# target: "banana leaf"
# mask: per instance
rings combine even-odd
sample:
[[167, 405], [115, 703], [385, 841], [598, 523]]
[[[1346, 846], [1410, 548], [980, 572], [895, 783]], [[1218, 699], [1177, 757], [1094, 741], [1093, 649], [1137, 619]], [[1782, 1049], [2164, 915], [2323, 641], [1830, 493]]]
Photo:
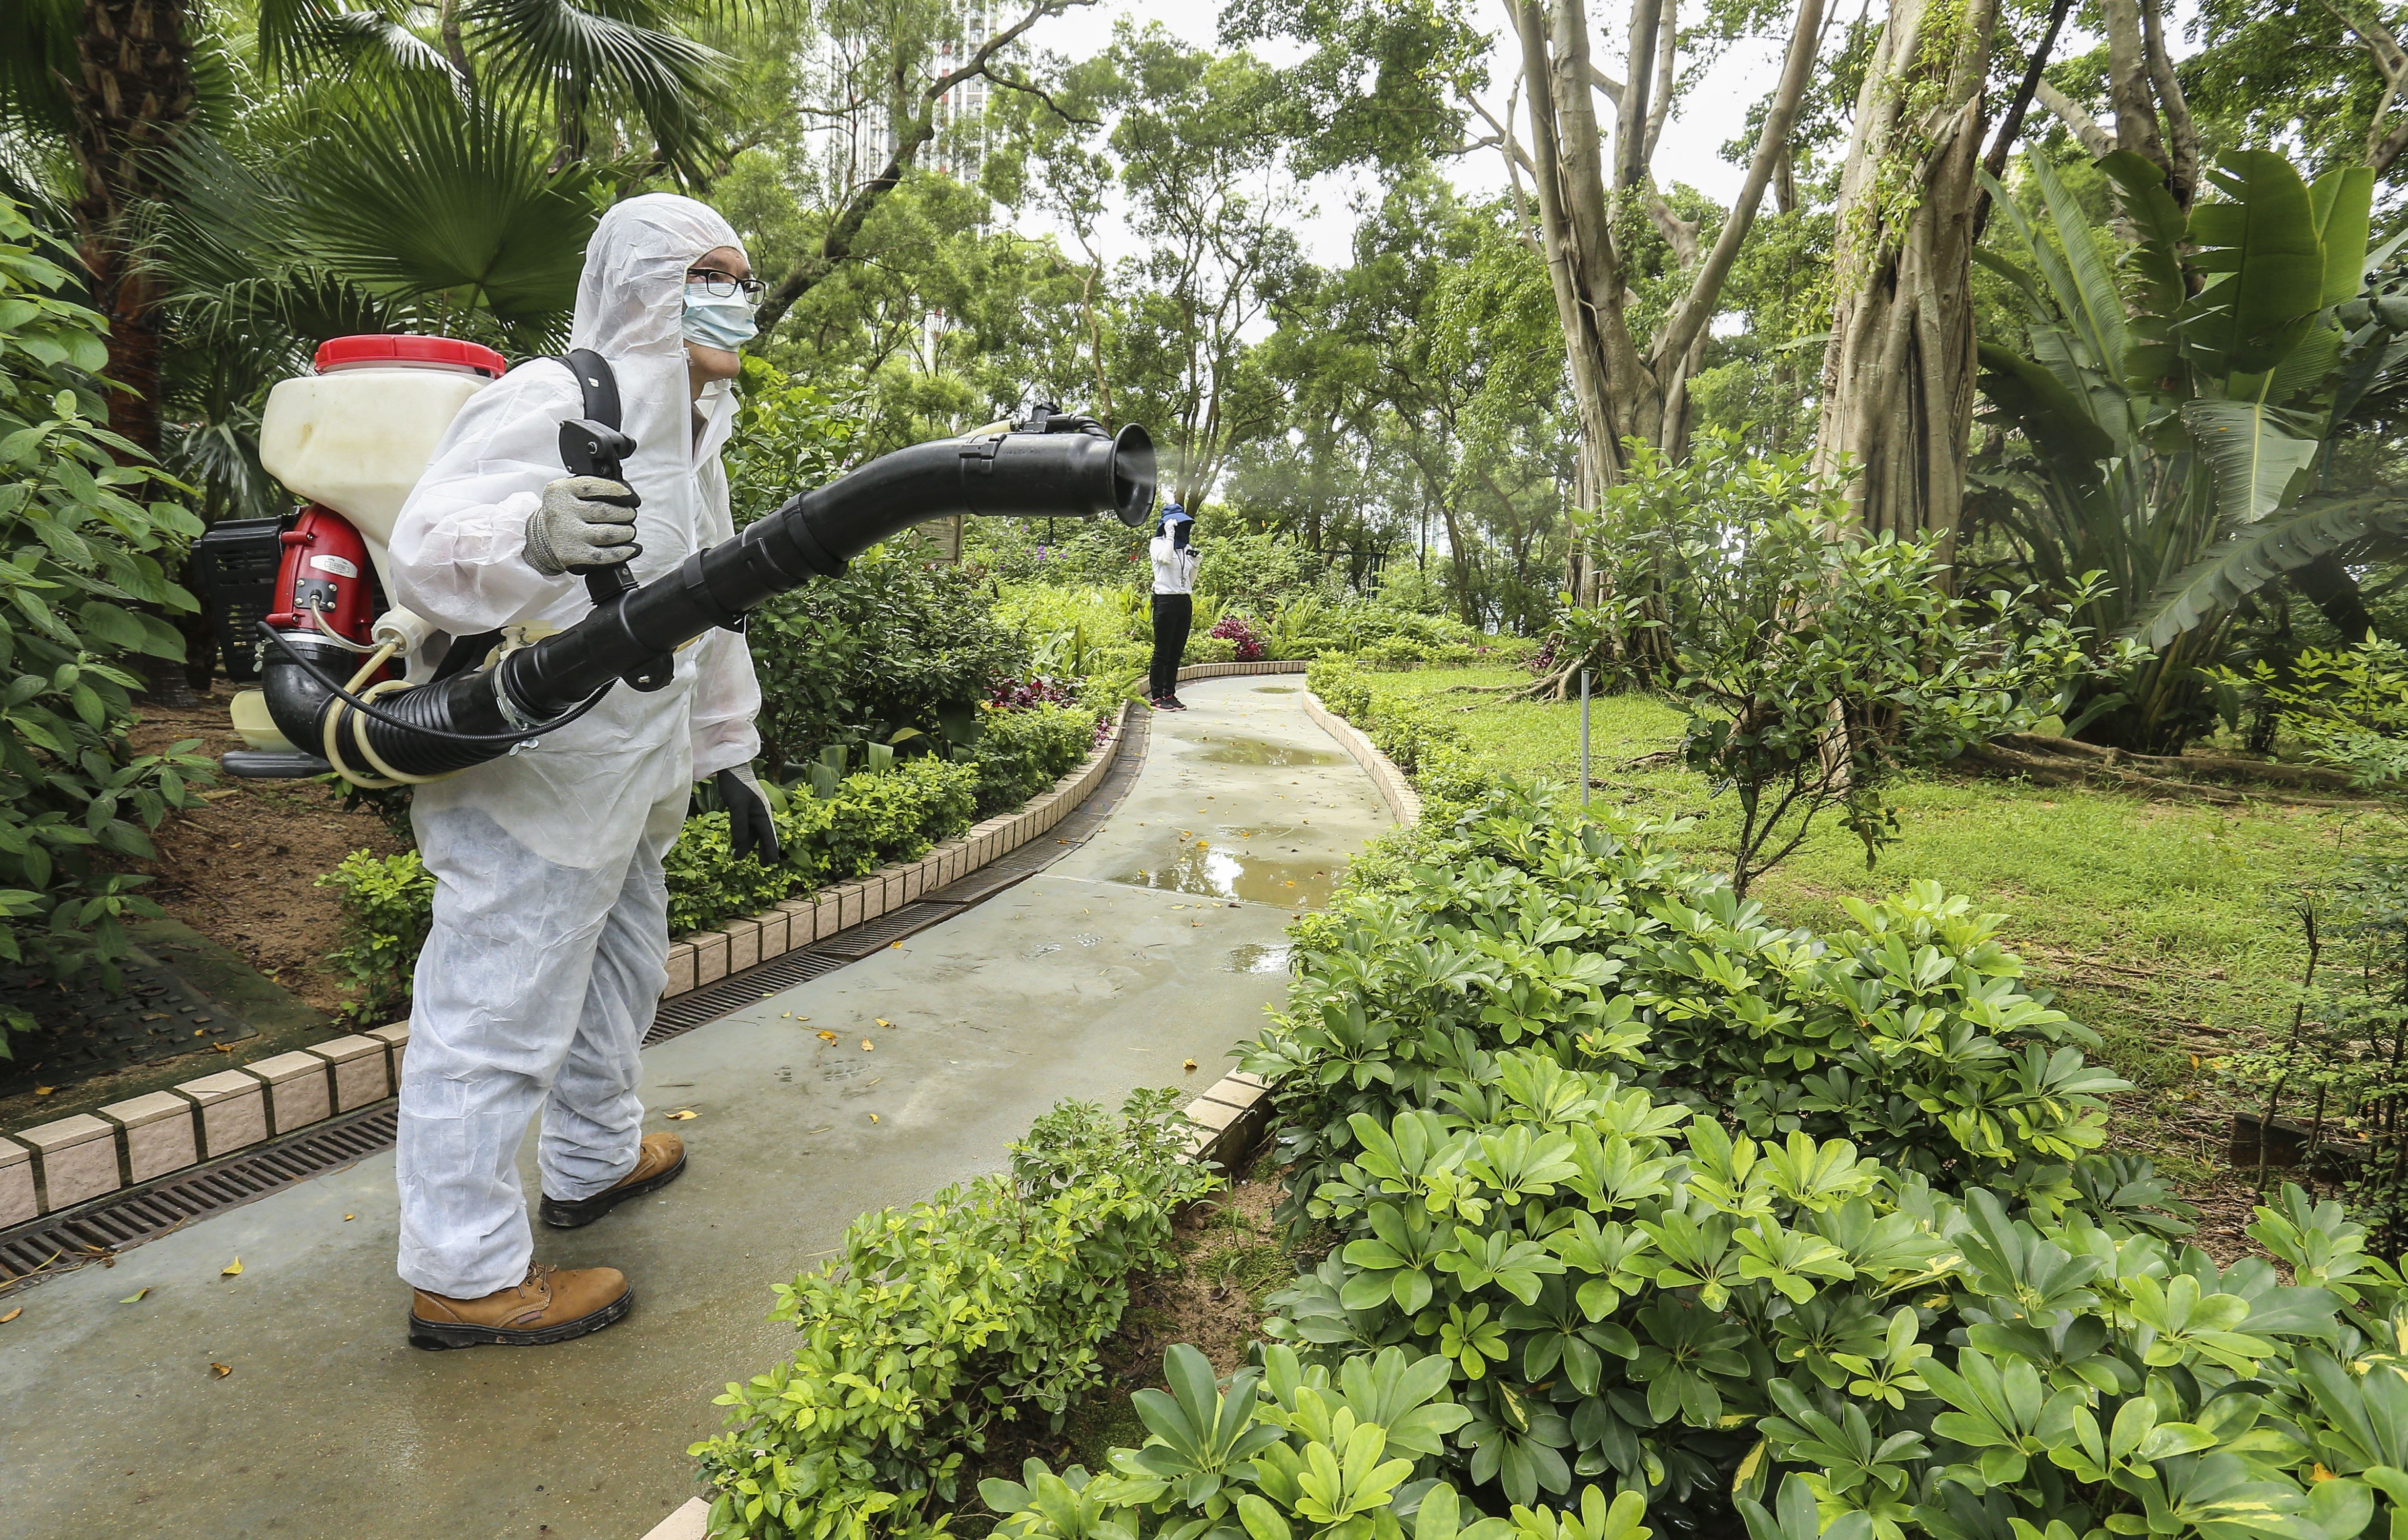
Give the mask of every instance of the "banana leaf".
[[2371, 537], [2408, 535], [2408, 498], [2387, 493], [2317, 497], [2228, 538], [2158, 588], [2128, 631], [2152, 649], [2163, 650], [2183, 634], [2225, 614], [2241, 600], [2287, 572]]
[[2279, 505], [2297, 476], [2313, 462], [2320, 441], [2289, 432], [2289, 418], [2262, 400], [2196, 399], [2183, 403], [2180, 412], [2198, 448], [2212, 467], [2217, 510], [2224, 521], [2239, 525], [2255, 524]]
[[2187, 234], [2197, 248], [2191, 265], [2213, 276], [2184, 314], [2183, 337], [2213, 374], [2256, 374], [2271, 370], [2295, 347], [2325, 303], [2326, 259], [2309, 188], [2286, 160], [2268, 151], [2240, 151], [2226, 154], [2209, 178], [2227, 200], [2200, 203], [2192, 209]]

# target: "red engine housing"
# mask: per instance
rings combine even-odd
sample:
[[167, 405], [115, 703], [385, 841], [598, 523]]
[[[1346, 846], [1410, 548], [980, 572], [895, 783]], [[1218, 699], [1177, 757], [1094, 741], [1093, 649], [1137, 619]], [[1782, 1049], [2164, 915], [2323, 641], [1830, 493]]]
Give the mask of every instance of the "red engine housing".
[[364, 539], [347, 520], [330, 509], [313, 503], [302, 511], [293, 528], [281, 534], [282, 553], [275, 593], [280, 608], [266, 616], [266, 623], [280, 629], [308, 632], [316, 628], [308, 612], [317, 611], [329, 631], [358, 646], [367, 645], [379, 607], [374, 572]]

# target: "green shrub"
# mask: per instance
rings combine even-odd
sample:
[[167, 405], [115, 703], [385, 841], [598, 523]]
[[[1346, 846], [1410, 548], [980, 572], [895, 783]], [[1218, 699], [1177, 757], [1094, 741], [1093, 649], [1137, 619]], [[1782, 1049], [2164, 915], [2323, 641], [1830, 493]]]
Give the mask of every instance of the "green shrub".
[[761, 356], [743, 356], [735, 425], [723, 455], [734, 517], [739, 526], [769, 512], [797, 494], [837, 478], [856, 451], [854, 440], [861, 417], [850, 402], [836, 398], [823, 386], [797, 382]]
[[[1727, 1524], [1730, 1498], [1758, 1499], [1784, 1467], [1799, 1472], [1828, 1524], [1852, 1513], [1874, 1530], [1949, 1536], [1985, 1505], [1999, 1533], [2041, 1534], [2071, 1518], [2178, 1513], [2193, 1482], [2247, 1475], [2275, 1514], [2306, 1518], [2318, 1439], [2283, 1431], [2315, 1422], [2315, 1376], [2329, 1374], [2328, 1344], [2397, 1352], [2387, 1315], [2401, 1296], [2396, 1274], [2362, 1254], [2363, 1231], [2294, 1192], [2252, 1231], [2295, 1274], [2288, 1288], [2263, 1259], [2228, 1268], [2160, 1234], [2145, 1167], [2123, 1168], [2059, 1201], [2014, 1202], [1976, 1187], [1956, 1199], [1863, 1158], [1848, 1140], [1752, 1141], [1606, 1073], [1568, 1070], [1546, 1053], [1500, 1054], [1489, 1087], [1379, 1124], [1360, 1116], [1361, 1154], [1321, 1188], [1340, 1245], [1274, 1303], [1270, 1330], [1336, 1368], [1381, 1347], [1443, 1358], [1469, 1418], [1451, 1454], [1461, 1478], [1521, 1505], [1604, 1475], [1696, 1530]], [[2169, 1526], [2109, 1523], [2104, 1533], [2220, 1533], [2197, 1514]], [[2251, 1533], [2354, 1537], [2368, 1517], [2361, 1493], [2352, 1526]], [[2185, 1428], [2141, 1448], [2153, 1425]]]
[[831, 861], [828, 836], [833, 818], [833, 804], [766, 784], [781, 847], [781, 860], [766, 868], [754, 857], [737, 863], [730, 855], [728, 814], [721, 811], [689, 816], [663, 863], [668, 897], [668, 934], [679, 937], [768, 909], [795, 894], [813, 891], [825, 882]]
[[1370, 684], [1350, 659], [1333, 653], [1317, 655], [1307, 669], [1307, 685], [1331, 712], [1359, 727], [1368, 727], [1372, 717], [1373, 695]]
[[779, 1288], [772, 1318], [794, 1323], [802, 1340], [792, 1358], [723, 1395], [731, 1431], [692, 1447], [713, 1494], [710, 1534], [770, 1540], [844, 1540], [926, 1532], [928, 1505], [955, 1500], [964, 1459], [982, 1451], [995, 1423], [1036, 1417], [1057, 1428], [1068, 1404], [1101, 1377], [1096, 1349], [1120, 1323], [1131, 1273], [1172, 1264], [1171, 1222], [1179, 1207], [1210, 1190], [1215, 1180], [1179, 1158], [1187, 1137], [1179, 1091], [1139, 1091], [1115, 1120], [1089, 1103], [1061, 1103], [1012, 1148], [1012, 1171], [948, 1188], [923, 1203], [865, 1215], [846, 1232], [841, 1258]]
[[[1985, 922], [1927, 885], [1903, 900], [1856, 908], [1856, 930], [1828, 936], [1770, 929], [1719, 880], [1683, 871], [1640, 832], [1584, 826], [1546, 799], [1514, 793], [1406, 842], [1422, 860], [1298, 929], [1300, 974], [1288, 1014], [1245, 1060], [1276, 1076], [1298, 1212], [1336, 1233], [1328, 1254], [1278, 1297], [1268, 1331], [1341, 1384], [1381, 1362], [1442, 1361], [1462, 1427], [1396, 1476], [1392, 1518], [1410, 1519], [1405, 1476], [1451, 1482], [1493, 1512], [1604, 1480], [1684, 1533], [1748, 1531], [1752, 1540], [2073, 1540], [2144, 1534], [2221, 1540], [2352, 1540], [2408, 1492], [2408, 1293], [2339, 1207], [2289, 1189], [2248, 1231], [2271, 1256], [2225, 1266], [2178, 1238], [2188, 1228], [2144, 1162], [2098, 1154], [2108, 1081], [2082, 1064], [2078, 1029], [2025, 992]], [[1140, 1500], [1140, 1475], [1177, 1475], [1182, 1442], [1165, 1416], [1145, 1417], [1156, 1438], [1083, 1486], [1082, 1502]]]
[[912, 860], [968, 828], [976, 816], [977, 768], [923, 755], [881, 773], [861, 772], [842, 779], [833, 799], [820, 799], [804, 790], [767, 785], [783, 852], [781, 862], [766, 868], [753, 858], [730, 859], [726, 813], [717, 811], [689, 817], [663, 865], [669, 893], [669, 933], [682, 935], [759, 912], [798, 893], [811, 892], [829, 881], [846, 881], [894, 862]]
[[316, 880], [318, 885], [337, 888], [342, 915], [340, 943], [326, 960], [348, 978], [353, 997], [339, 1013], [361, 1022], [383, 1023], [405, 1013], [409, 1003], [415, 962], [430, 928], [436, 881], [414, 850], [385, 857], [360, 849]]
[[925, 756], [908, 760], [883, 774], [859, 773], [846, 777], [830, 806], [831, 818], [826, 836], [829, 876], [840, 882], [894, 862], [914, 860], [937, 843], [954, 837], [976, 820], [978, 768]]
[[960, 722], [1004, 680], [1025, 677], [1030, 664], [1027, 640], [992, 614], [987, 595], [959, 568], [929, 564], [909, 541], [877, 548], [853, 560], [843, 578], [813, 582], [753, 611], [747, 632], [764, 698], [758, 720], [765, 765], [781, 780], [831, 743], [888, 742], [908, 729], [942, 739], [948, 720]]
[[1045, 703], [1031, 708], [982, 711], [980, 732], [972, 750], [979, 775], [975, 813], [986, 817], [1009, 810], [1045, 791], [1086, 758], [1095, 741], [1096, 717], [1093, 711]]
[[2128, 1087], [2081, 1058], [2093, 1036], [2021, 987], [2021, 964], [1995, 943], [1996, 922], [1928, 884], [1878, 905], [1850, 904], [1857, 928], [1826, 935], [1774, 928], [1720, 878], [1687, 869], [1658, 845], [1655, 829], [1585, 822], [1553, 795], [1509, 787], [1428, 839], [1404, 892], [1342, 894], [1300, 962], [1287, 1013], [1248, 1050], [1245, 1068], [1279, 1078], [1284, 1144], [1303, 1164], [1291, 1187], [1291, 1216], [1317, 1216], [1315, 1191], [1354, 1147], [1357, 1115], [1381, 1122], [1480, 1081], [1496, 1053], [1535, 1044], [1572, 1067], [1590, 1067], [1629, 1042], [1651, 1041], [1642, 1085], [1756, 1135], [1852, 1139], [1874, 1158], [1945, 1187], [2071, 1182], [2067, 1169], [2103, 1142], [2103, 1096]]
[[1454, 1486], [1415, 1475], [1436, 1461], [1470, 1413], [1447, 1398], [1448, 1362], [1433, 1355], [1415, 1360], [1395, 1347], [1347, 1358], [1338, 1370], [1302, 1363], [1286, 1346], [1270, 1346], [1261, 1367], [1242, 1370], [1222, 1389], [1202, 1354], [1182, 1344], [1166, 1354], [1168, 1392], [1142, 1389], [1131, 1399], [1150, 1435], [1140, 1448], [1112, 1450], [1111, 1468], [1093, 1476], [1076, 1465], [1057, 1476], [1039, 1461], [1027, 1461], [1020, 1482], [991, 1478], [980, 1486], [1004, 1540], [1121, 1540], [1143, 1533], [1292, 1540], [1297, 1533], [1385, 1540], [1646, 1540], [1642, 1499], [1634, 1491], [1611, 1500], [1592, 1486], [1575, 1514], [1517, 1508], [1510, 1519], [1467, 1514]]
[[[150, 834], [170, 809], [194, 805], [191, 784], [210, 779], [196, 741], [180, 741], [164, 755], [134, 755], [124, 738], [143, 679], [130, 668], [137, 657], [181, 663], [183, 638], [154, 612], [191, 613], [195, 601], [167, 576], [201, 524], [174, 502], [142, 500], [154, 491], [178, 490], [132, 442], [108, 430], [99, 372], [108, 362], [102, 317], [69, 299], [71, 254], [34, 230], [14, 203], [0, 195], [0, 575], [8, 601], [0, 607], [0, 958], [29, 963], [55, 981], [94, 972], [110, 990], [122, 984], [117, 964], [129, 946], [122, 921], [162, 913], [136, 891], [149, 878], [109, 869], [120, 858], [155, 856]], [[35, 1024], [23, 1010], [7, 1011], [7, 1027], [24, 1030]], [[0, 1058], [8, 1058], [7, 1032], [0, 1029]]]
[[1888, 790], [1902, 767], [1941, 763], [1996, 735], [2023, 730], [2067, 707], [2077, 683], [2091, 671], [2091, 632], [2070, 619], [2095, 597], [2091, 582], [2044, 608], [2036, 587], [1969, 597], [1951, 595], [1936, 548], [1890, 539], [1832, 538], [1847, 523], [1847, 498], [1837, 481], [1822, 480], [1794, 489], [1789, 501], [1742, 524], [1704, 530], [1673, 544], [1680, 582], [1697, 624], [1676, 649], [1677, 699], [1687, 715], [1682, 748], [1688, 767], [1735, 795], [1741, 810], [1730, 878], [1738, 892], [1798, 848], [1824, 811], [1835, 811], [1863, 846], [1869, 871], [1897, 828]]
[[1365, 731], [1376, 747], [1406, 774], [1425, 799], [1424, 818], [1441, 823], [1450, 822], [1459, 810], [1482, 802], [1500, 786], [1499, 773], [1464, 745], [1462, 732], [1427, 703], [1415, 701], [1377, 701], [1371, 682], [1350, 657], [1325, 654], [1308, 668], [1308, 686], [1335, 713]]

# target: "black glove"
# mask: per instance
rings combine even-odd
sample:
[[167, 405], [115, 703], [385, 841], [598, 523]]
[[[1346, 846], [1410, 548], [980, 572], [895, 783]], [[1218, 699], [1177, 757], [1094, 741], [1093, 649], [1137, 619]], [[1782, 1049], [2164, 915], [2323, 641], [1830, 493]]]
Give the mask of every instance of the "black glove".
[[781, 853], [770, 809], [749, 767], [717, 771], [716, 787], [729, 813], [731, 854], [739, 860], [751, 853], [764, 867], [779, 862]]

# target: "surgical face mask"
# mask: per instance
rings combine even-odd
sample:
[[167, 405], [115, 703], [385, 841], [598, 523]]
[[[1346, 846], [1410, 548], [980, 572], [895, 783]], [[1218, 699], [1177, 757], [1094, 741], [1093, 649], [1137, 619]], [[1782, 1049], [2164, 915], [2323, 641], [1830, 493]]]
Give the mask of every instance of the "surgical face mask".
[[681, 334], [687, 340], [710, 348], [732, 352], [757, 335], [755, 302], [741, 293], [724, 297], [713, 296], [701, 282], [685, 285]]

